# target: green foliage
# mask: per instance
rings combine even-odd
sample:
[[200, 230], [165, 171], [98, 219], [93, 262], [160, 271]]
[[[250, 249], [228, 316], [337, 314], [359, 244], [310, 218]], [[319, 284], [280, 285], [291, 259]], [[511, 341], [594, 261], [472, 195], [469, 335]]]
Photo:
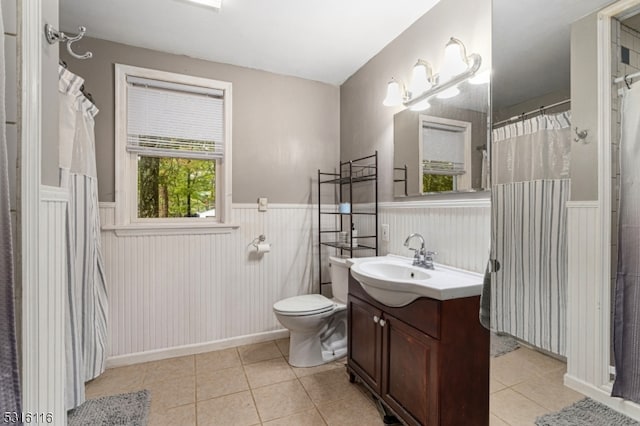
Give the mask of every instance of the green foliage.
[[138, 163], [138, 216], [142, 218], [173, 217], [196, 217], [198, 212], [203, 212], [215, 208], [215, 161], [165, 157], [161, 158], [146, 157], [140, 156]]
[[442, 175], [428, 174], [424, 173], [423, 176], [423, 192], [433, 192], [452, 191], [454, 188], [454, 176]]

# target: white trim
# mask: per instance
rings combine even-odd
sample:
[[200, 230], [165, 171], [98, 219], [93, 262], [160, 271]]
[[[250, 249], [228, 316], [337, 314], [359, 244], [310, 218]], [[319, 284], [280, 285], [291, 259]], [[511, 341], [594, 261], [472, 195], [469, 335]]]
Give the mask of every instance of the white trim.
[[570, 209], [571, 208], [599, 208], [599, 202], [597, 201], [568, 201], [566, 204], [566, 208]]
[[[38, 321], [38, 313], [47, 310], [47, 306], [39, 306], [38, 290], [42, 268], [39, 255], [40, 227], [41, 141], [41, 58], [43, 45], [41, 5], [39, 0], [25, 0], [21, 2], [22, 10], [20, 35], [21, 41], [21, 74], [20, 79], [21, 97], [21, 141], [19, 194], [20, 202], [18, 215], [20, 223], [22, 302], [22, 386], [23, 410], [27, 412], [41, 412], [40, 390], [39, 367], [45, 367], [43, 371], [48, 370], [40, 358], [38, 349], [41, 338]], [[44, 393], [50, 389], [42, 389]]]
[[[220, 213], [216, 220], [219, 225], [231, 223], [232, 185], [232, 83], [216, 80], [115, 63], [115, 170], [116, 182], [115, 199], [116, 203], [115, 224], [127, 226], [134, 224], [140, 224], [146, 228], [164, 228], [167, 223], [153, 219], [137, 219], [137, 191], [132, 189], [137, 187], [137, 176], [135, 165], [135, 155], [126, 151], [127, 137], [127, 75], [208, 88], [224, 90], [224, 133], [225, 137], [224, 148], [224, 159], [216, 161], [216, 211]], [[191, 222], [198, 219], [187, 219], [184, 222]]]
[[491, 205], [490, 193], [487, 191], [487, 198], [451, 199], [433, 200], [429, 199], [409, 201], [389, 202], [383, 202], [379, 203], [379, 208], [392, 208], [396, 209], [417, 208], [465, 208], [484, 207], [489, 208]]
[[65, 203], [69, 201], [68, 196], [68, 192], [62, 188], [45, 185], [40, 185], [40, 201], [61, 202], [65, 202]]
[[[206, 223], [174, 223], [162, 222], [162, 223], [118, 225], [105, 225], [101, 227], [101, 231], [115, 231], [117, 236], [165, 235], [178, 235], [201, 234], [227, 234], [231, 233], [233, 229], [238, 229], [240, 225], [234, 224]], [[200, 219], [205, 221], [208, 219]]]
[[289, 331], [285, 329], [272, 331], [230, 338], [209, 342], [182, 346], [124, 355], [107, 358], [107, 368], [112, 368], [147, 362], [160, 360], [174, 357], [192, 355], [235, 347], [245, 345], [275, 340], [289, 337]]
[[590, 383], [583, 381], [568, 374], [565, 374], [564, 379], [564, 384], [568, 387], [577, 391], [589, 397], [594, 400], [603, 404], [637, 421], [640, 421], [640, 405], [620, 398], [610, 397], [611, 389], [610, 385], [605, 385], [598, 387]]
[[600, 320], [594, 332], [594, 342], [597, 346], [594, 350], [594, 356], [597, 377], [600, 382], [595, 385], [604, 385], [610, 382], [609, 370], [610, 360], [610, 352], [611, 279], [611, 150], [611, 92], [612, 88], [611, 65], [611, 17], [605, 15], [608, 8], [598, 14], [597, 29], [598, 101], [598, 140], [603, 142], [598, 144], [598, 185], [600, 250], [600, 278], [596, 289], [600, 301], [599, 308]]
[[[298, 204], [276, 203], [268, 203], [268, 209], [317, 209], [319, 205], [315, 204]], [[232, 206], [233, 209], [258, 210], [258, 206], [257, 202], [255, 203], [233, 203]], [[264, 213], [268, 213], [268, 211]]]

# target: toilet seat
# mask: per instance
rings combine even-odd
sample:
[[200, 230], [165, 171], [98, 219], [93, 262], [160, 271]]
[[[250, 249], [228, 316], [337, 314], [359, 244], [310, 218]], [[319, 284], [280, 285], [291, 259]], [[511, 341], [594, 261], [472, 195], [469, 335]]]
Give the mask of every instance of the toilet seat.
[[302, 316], [315, 315], [332, 311], [337, 305], [335, 302], [319, 294], [310, 294], [291, 297], [277, 302], [273, 305], [274, 312], [286, 316]]

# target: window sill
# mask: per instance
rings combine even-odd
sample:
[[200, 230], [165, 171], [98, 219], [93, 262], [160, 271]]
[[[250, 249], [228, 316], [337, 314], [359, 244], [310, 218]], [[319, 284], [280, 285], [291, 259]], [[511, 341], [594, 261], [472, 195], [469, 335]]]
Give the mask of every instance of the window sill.
[[164, 235], [191, 235], [195, 234], [199, 235], [208, 234], [229, 234], [234, 229], [240, 228], [237, 224], [226, 223], [222, 224], [218, 223], [177, 223], [164, 222], [160, 223], [136, 223], [124, 225], [106, 225], [101, 227], [102, 231], [109, 231], [114, 232], [118, 236]]

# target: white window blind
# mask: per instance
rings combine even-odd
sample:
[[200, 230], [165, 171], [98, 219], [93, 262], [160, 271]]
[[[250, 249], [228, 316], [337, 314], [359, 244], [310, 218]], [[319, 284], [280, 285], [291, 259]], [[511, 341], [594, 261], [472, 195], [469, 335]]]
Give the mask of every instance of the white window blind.
[[147, 156], [211, 159], [221, 159], [224, 155], [224, 91], [214, 89], [128, 76], [127, 81], [127, 151]]
[[460, 175], [465, 173], [464, 167], [465, 129], [460, 127], [443, 124], [430, 123], [423, 126], [423, 172], [428, 174], [445, 175]]

